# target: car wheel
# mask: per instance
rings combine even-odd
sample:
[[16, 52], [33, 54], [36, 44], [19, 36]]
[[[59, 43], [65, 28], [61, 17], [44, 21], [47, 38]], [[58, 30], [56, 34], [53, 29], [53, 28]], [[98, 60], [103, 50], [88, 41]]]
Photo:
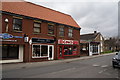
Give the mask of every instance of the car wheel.
[[115, 64], [113, 63], [112, 62], [112, 67], [115, 68], [116, 68]]

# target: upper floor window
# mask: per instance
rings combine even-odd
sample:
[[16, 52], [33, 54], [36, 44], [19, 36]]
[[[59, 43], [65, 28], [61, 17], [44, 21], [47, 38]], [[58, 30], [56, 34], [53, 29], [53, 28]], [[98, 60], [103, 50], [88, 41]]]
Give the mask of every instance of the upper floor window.
[[73, 29], [69, 28], [68, 31], [68, 35], [69, 37], [73, 37]]
[[64, 27], [59, 27], [59, 36], [64, 36]]
[[48, 34], [54, 35], [54, 25], [48, 24]]
[[34, 30], [33, 28], [34, 32], [35, 33], [40, 33], [41, 31], [41, 23], [35, 22], [34, 23]]
[[22, 19], [14, 18], [13, 21], [13, 30], [16, 31], [22, 31]]

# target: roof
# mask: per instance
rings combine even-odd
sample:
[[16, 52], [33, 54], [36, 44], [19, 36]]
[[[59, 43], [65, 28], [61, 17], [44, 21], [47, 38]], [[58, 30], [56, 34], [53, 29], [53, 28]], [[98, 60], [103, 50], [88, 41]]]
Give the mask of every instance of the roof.
[[97, 35], [101, 33], [89, 33], [91, 34], [86, 34], [80, 35], [80, 39], [83, 40], [94, 40], [97, 36]]
[[30, 2], [22, 1], [24, 2], [2, 2], [2, 11], [10, 12], [13, 13], [22, 15], [31, 17], [45, 20], [53, 22], [67, 25], [75, 27], [80, 28], [80, 27], [70, 15], [66, 14], [53, 10], [49, 8], [44, 7], [39, 5], [34, 4]]

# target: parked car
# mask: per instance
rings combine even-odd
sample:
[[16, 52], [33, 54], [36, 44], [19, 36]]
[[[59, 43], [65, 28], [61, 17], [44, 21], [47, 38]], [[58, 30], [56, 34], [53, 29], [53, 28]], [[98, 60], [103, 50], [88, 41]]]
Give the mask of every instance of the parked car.
[[114, 56], [112, 60], [112, 64], [113, 68], [119, 67], [120, 69], [120, 51], [118, 52], [117, 52], [115, 56]]

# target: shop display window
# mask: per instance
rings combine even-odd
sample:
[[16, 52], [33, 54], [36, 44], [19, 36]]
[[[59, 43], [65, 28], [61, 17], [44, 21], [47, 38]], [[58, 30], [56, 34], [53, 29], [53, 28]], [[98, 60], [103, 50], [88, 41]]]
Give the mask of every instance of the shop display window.
[[19, 46], [17, 45], [13, 45], [15, 44], [11, 45], [13, 44], [9, 45], [2, 45], [2, 59], [18, 59], [19, 57]]
[[33, 55], [31, 56], [36, 57], [48, 57], [48, 45], [33, 45]]
[[64, 55], [73, 55], [77, 54], [77, 46], [64, 46]]

